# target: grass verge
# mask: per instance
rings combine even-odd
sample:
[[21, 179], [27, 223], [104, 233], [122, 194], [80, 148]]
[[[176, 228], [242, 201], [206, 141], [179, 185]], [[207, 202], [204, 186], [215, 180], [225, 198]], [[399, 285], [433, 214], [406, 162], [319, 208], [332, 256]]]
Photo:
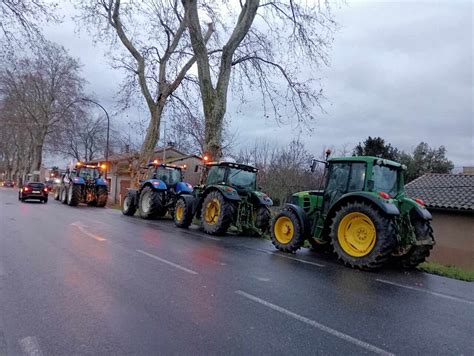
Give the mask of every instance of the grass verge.
[[444, 265], [434, 262], [424, 262], [418, 266], [418, 269], [428, 273], [434, 274], [464, 281], [473, 282], [474, 280], [474, 271], [470, 270], [466, 270], [458, 267], [452, 266], [448, 266]]

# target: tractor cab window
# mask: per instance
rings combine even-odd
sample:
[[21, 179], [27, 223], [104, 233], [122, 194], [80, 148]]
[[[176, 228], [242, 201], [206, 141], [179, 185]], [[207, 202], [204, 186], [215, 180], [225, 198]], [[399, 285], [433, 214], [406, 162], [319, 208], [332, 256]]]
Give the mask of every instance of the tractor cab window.
[[156, 178], [161, 180], [166, 184], [170, 186], [172, 186], [180, 182], [181, 180], [181, 174], [180, 170], [171, 168], [169, 167], [158, 167], [156, 171]]
[[331, 192], [337, 192], [331, 194], [336, 198], [343, 194], [348, 193], [346, 192], [360, 191], [364, 189], [365, 181], [366, 163], [356, 162], [354, 163], [332, 163], [329, 168], [329, 172], [326, 191]]
[[79, 170], [79, 172], [78, 176], [86, 180], [91, 179], [95, 179], [99, 177], [99, 175], [100, 175], [98, 170], [94, 168], [83, 168]]
[[391, 198], [395, 197], [398, 192], [398, 172], [396, 168], [388, 166], [374, 165], [373, 170], [374, 191], [379, 192], [383, 192], [387, 193]]
[[226, 167], [212, 166], [209, 170], [207, 176], [207, 184], [219, 184], [224, 183]]
[[253, 172], [234, 168], [230, 168], [228, 177], [228, 181], [229, 185], [242, 189], [255, 189], [256, 185], [256, 172]]

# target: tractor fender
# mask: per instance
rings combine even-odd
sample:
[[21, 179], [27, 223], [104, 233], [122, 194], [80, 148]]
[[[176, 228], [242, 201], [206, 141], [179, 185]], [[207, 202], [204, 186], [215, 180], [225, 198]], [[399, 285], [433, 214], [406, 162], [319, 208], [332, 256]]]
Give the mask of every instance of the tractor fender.
[[311, 233], [311, 224], [303, 208], [297, 205], [289, 203], [286, 203], [283, 207], [282, 211], [283, 210], [288, 210], [292, 212], [297, 216], [300, 223], [300, 227], [303, 229], [302, 233], [305, 238], [309, 238]]
[[228, 186], [218, 185], [212, 185], [205, 190], [204, 193], [203, 197], [204, 197], [210, 192], [214, 190], [218, 190], [226, 199], [234, 201], [238, 201], [241, 200], [241, 199], [237, 191], [233, 188]]
[[167, 190], [167, 186], [162, 180], [158, 179], [150, 179], [143, 182], [140, 190], [142, 190], [144, 187], [149, 186], [156, 190]]
[[189, 193], [189, 194], [193, 192], [193, 188], [191, 184], [184, 182], [180, 182], [176, 184], [175, 190], [177, 194], [184, 194]]
[[131, 196], [132, 198], [132, 200], [135, 206], [138, 206], [139, 198], [140, 195], [138, 189], [130, 188], [128, 189], [127, 190], [127, 194]]
[[407, 211], [409, 212], [410, 220], [424, 220], [424, 221], [428, 220], [432, 220], [432, 216], [430, 212], [422, 205], [421, 205], [414, 200], [407, 197], [406, 197], [402, 199], [401, 204], [401, 210], [406, 212]]
[[97, 178], [95, 181], [95, 185], [98, 186], [108, 186], [107, 180], [106, 182], [105, 180], [101, 178]]
[[410, 211], [410, 220], [422, 220], [426, 221], [428, 220], [432, 220], [432, 216], [430, 212], [425, 208], [423, 208], [417, 205], [415, 205]]
[[335, 203], [331, 206], [328, 212], [327, 216], [331, 216], [334, 212], [347, 202], [353, 200], [365, 201], [371, 203], [375, 205], [380, 209], [387, 215], [396, 216], [400, 215], [400, 211], [396, 205], [390, 202], [385, 201], [369, 193], [363, 192], [354, 192], [345, 194]]
[[69, 183], [80, 185], [84, 185], [85, 183], [85, 182], [84, 178], [80, 177], [75, 177], [71, 179]]
[[178, 198], [186, 200], [185, 201], [187, 206], [188, 205], [191, 206], [191, 210], [193, 215], [195, 215], [200, 201], [200, 199], [198, 199], [191, 195], [187, 194], [183, 194]]
[[273, 205], [273, 201], [272, 200], [269, 196], [262, 192], [258, 191], [253, 191], [252, 193], [252, 197], [253, 197], [257, 205], [271, 206]]

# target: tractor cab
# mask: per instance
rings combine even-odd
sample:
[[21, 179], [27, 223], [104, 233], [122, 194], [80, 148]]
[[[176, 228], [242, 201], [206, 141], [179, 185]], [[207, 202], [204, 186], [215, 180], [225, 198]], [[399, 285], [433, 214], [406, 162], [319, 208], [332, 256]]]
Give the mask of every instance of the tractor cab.
[[258, 169], [254, 167], [247, 165], [228, 162], [210, 163], [206, 165], [206, 185], [216, 185], [216, 184], [229, 186], [240, 192], [253, 191], [257, 190], [257, 175]]
[[160, 180], [165, 183], [167, 187], [174, 188], [178, 185], [177, 184], [183, 181], [183, 173], [182, 171], [183, 167], [175, 165], [167, 164], [150, 163], [148, 166], [149, 171], [147, 176], [152, 179], [156, 179]]
[[403, 166], [397, 162], [370, 156], [354, 156], [356, 157], [335, 158], [328, 160], [326, 183], [323, 195], [324, 197], [324, 211], [327, 212], [330, 207], [341, 197], [346, 194], [356, 192], [368, 192], [385, 199], [395, 199], [403, 189]]

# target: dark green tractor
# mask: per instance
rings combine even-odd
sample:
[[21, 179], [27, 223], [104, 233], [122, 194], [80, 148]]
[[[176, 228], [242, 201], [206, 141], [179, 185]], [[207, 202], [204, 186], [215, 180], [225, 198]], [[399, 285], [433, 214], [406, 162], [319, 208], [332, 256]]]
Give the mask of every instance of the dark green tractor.
[[393, 260], [407, 268], [413, 268], [426, 259], [435, 243], [430, 222], [432, 217], [420, 199], [411, 200], [404, 193], [404, 166], [396, 162], [375, 157], [360, 156], [356, 157], [335, 158], [325, 161], [313, 161], [312, 172], [318, 162], [325, 163], [325, 190], [306, 191], [293, 194], [291, 203], [286, 205], [275, 218], [272, 225], [272, 241], [278, 250], [295, 253], [308, 240], [315, 249], [331, 249], [345, 265], [363, 269], [376, 269]]
[[200, 224], [205, 232], [212, 235], [224, 234], [232, 225], [237, 233], [246, 233], [262, 235], [268, 230], [270, 223], [270, 213], [269, 208], [272, 204], [272, 200], [265, 194], [257, 190], [257, 168], [251, 166], [229, 162], [205, 164], [203, 179], [205, 183], [195, 187], [192, 195], [181, 196], [176, 204], [174, 220], [177, 227], [186, 228], [190, 226], [194, 217], [200, 220]]

